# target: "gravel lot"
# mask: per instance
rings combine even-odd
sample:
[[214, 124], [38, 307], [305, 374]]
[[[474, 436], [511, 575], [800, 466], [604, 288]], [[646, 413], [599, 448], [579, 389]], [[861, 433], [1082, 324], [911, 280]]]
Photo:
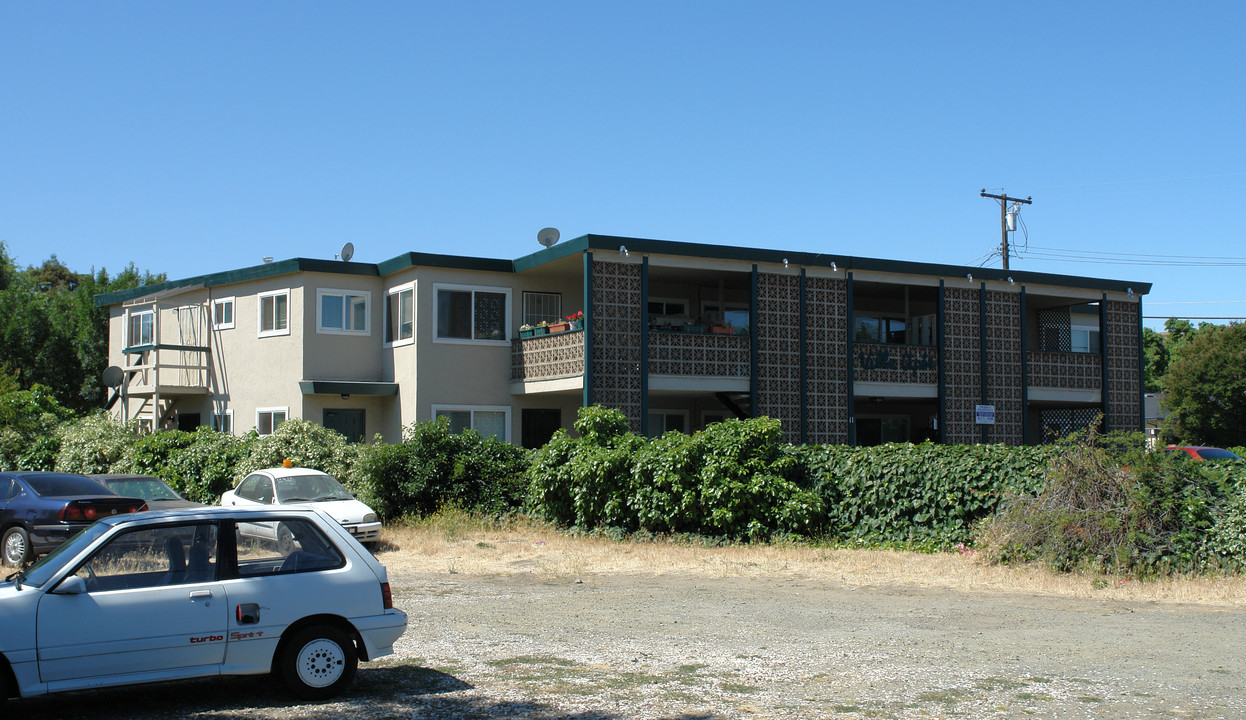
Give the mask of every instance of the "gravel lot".
[[791, 579], [599, 573], [557, 578], [526, 574], [485, 576], [390, 570], [397, 603], [410, 614], [411, 625], [393, 657], [362, 665], [355, 686], [336, 703], [298, 706], [265, 678], [224, 679], [107, 690], [11, 702], [9, 716], [28, 718], [494, 718], [571, 719], [656, 718], [685, 720], [723, 718], [1246, 718], [1246, 612], [1238, 605], [1202, 605], [1063, 598], [1030, 593], [990, 593], [898, 586], [859, 587], [843, 583]]

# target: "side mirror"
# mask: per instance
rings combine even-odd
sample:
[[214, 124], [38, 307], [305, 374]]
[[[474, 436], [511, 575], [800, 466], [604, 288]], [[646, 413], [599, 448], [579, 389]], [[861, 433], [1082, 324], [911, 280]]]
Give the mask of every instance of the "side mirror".
[[87, 592], [87, 588], [84, 580], [80, 577], [75, 575], [71, 575], [61, 582], [56, 588], [54, 592], [58, 594], [71, 595], [83, 594]]

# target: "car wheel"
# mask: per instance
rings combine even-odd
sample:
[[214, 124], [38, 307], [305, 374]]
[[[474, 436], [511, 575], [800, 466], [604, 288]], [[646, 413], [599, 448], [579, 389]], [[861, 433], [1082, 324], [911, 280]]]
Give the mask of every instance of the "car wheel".
[[280, 523], [277, 529], [277, 548], [280, 553], [287, 556], [294, 551], [294, 538], [290, 529], [284, 523]]
[[345, 633], [333, 626], [314, 626], [300, 631], [290, 638], [283, 651], [279, 666], [279, 671], [283, 681], [291, 692], [301, 698], [321, 700], [336, 696], [352, 683], [357, 667], [357, 653], [351, 638]]
[[29, 561], [31, 553], [29, 538], [25, 530], [20, 527], [14, 527], [6, 531], [1, 542], [3, 550], [3, 565], [11, 567], [20, 567]]

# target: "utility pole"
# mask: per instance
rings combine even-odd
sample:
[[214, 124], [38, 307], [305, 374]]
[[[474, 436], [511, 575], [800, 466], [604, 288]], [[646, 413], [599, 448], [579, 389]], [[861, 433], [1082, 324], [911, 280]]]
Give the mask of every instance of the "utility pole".
[[1008, 201], [1014, 202], [1014, 212], [1019, 211], [1019, 204], [1032, 204], [1032, 199], [1028, 195], [1025, 199], [1009, 197], [1005, 194], [988, 194], [983, 188], [980, 193], [981, 196], [996, 199], [1000, 202], [1001, 212], [1001, 239], [1002, 269], [1009, 270], [1009, 249], [1008, 245], [1007, 208]]

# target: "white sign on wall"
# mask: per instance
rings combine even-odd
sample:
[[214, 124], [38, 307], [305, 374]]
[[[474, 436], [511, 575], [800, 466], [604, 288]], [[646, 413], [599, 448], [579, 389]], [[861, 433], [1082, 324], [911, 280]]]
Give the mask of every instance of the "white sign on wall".
[[995, 406], [991, 405], [975, 405], [975, 423], [981, 425], [991, 425], [995, 424]]

